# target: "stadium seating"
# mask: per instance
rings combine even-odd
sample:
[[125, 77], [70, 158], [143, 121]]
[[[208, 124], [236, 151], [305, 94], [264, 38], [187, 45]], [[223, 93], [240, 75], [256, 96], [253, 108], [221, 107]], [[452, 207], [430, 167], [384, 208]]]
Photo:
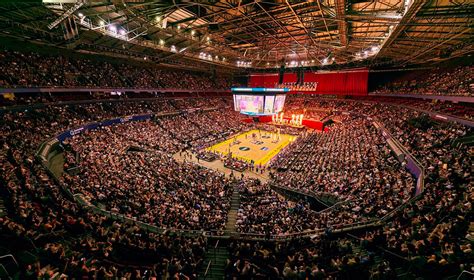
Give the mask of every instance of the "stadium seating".
[[[311, 133], [296, 142], [273, 162], [274, 171], [272, 183], [292, 189], [334, 193], [341, 200], [348, 202], [327, 211], [314, 211], [307, 201], [290, 199], [280, 194], [270, 185], [250, 179], [226, 179], [220, 174], [189, 163], [176, 162], [171, 156], [187, 147], [198, 150], [233, 132], [247, 129], [254, 124], [240, 123], [238, 115], [230, 114], [230, 101], [225, 98], [192, 99], [116, 102], [102, 102], [61, 106], [53, 105], [26, 111], [6, 111], [2, 113], [2, 136], [1, 165], [2, 195], [8, 214], [0, 219], [3, 239], [23, 243], [22, 248], [2, 242], [2, 246], [20, 260], [20, 275], [26, 279], [64, 274], [73, 277], [124, 278], [185, 276], [196, 278], [205, 259], [207, 245], [211, 236], [185, 235], [189, 230], [210, 231], [217, 235], [223, 234], [234, 188], [240, 191], [240, 203], [236, 226], [244, 239], [232, 241], [225, 270], [228, 277], [294, 278], [298, 276], [346, 278], [355, 271], [364, 271], [360, 279], [372, 275], [394, 275], [394, 262], [373, 260], [379, 248], [390, 251], [416, 266], [413, 272], [449, 275], [470, 263], [469, 222], [472, 218], [471, 158], [467, 147], [451, 145], [452, 140], [473, 132], [466, 127], [451, 123], [425, 122], [424, 114], [411, 109], [389, 105], [336, 100], [302, 99], [296, 96], [289, 100], [288, 111], [300, 109], [301, 104], [315, 111], [327, 110], [327, 118], [335, 120], [328, 133]], [[178, 109], [205, 107], [205, 103], [221, 108], [210, 112], [199, 111], [147, 121], [125, 123], [79, 134], [64, 142], [65, 168], [79, 167], [78, 174], [65, 174], [58, 183], [33, 156], [42, 142], [64, 131], [87, 123], [121, 116], [145, 113], [172, 112]], [[417, 200], [405, 205], [414, 196], [415, 180], [391, 154], [381, 135], [361, 113], [379, 120], [395, 138], [422, 163], [426, 171], [424, 192]], [[162, 228], [165, 232], [146, 231], [131, 222], [123, 222], [89, 211], [69, 196], [68, 192], [81, 195], [91, 205]], [[379, 226], [354, 232], [354, 238], [332, 236], [331, 232], [349, 225], [381, 218], [401, 205], [405, 206], [399, 213]], [[270, 238], [319, 229], [324, 233], [314, 240], [304, 237], [281, 243], [258, 243], [250, 239], [260, 236]], [[28, 260], [16, 251], [29, 252], [34, 260]], [[340, 114], [339, 110], [354, 112], [350, 115]]]

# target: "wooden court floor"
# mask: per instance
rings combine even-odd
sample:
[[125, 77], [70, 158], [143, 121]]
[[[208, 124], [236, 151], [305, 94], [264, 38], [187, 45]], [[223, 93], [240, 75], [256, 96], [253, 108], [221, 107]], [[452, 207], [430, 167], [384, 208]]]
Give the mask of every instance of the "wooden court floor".
[[290, 143], [295, 140], [297, 136], [293, 136], [288, 134], [281, 134], [260, 130], [251, 130], [223, 141], [212, 146], [206, 149], [215, 152], [225, 155], [229, 154], [230, 151], [233, 157], [249, 162], [253, 160], [255, 165], [265, 165], [285, 147]]

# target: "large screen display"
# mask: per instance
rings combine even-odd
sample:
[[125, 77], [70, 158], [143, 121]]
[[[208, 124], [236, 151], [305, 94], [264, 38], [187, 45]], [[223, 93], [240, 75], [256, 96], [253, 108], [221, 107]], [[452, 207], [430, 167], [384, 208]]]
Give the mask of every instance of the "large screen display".
[[284, 106], [285, 98], [286, 97], [284, 94], [274, 95], [260, 95], [238, 94], [234, 94], [234, 110], [249, 115], [272, 115], [282, 111]]
[[260, 96], [242, 95], [240, 98], [240, 112], [255, 115], [264, 113], [263, 112], [264, 104], [264, 96]]
[[274, 111], [275, 113], [279, 113], [279, 112], [283, 111], [283, 109], [285, 101], [286, 95], [276, 95], [274, 103]]
[[274, 112], [273, 108], [274, 104], [275, 96], [265, 96], [265, 104], [264, 113], [267, 114], [273, 114]]

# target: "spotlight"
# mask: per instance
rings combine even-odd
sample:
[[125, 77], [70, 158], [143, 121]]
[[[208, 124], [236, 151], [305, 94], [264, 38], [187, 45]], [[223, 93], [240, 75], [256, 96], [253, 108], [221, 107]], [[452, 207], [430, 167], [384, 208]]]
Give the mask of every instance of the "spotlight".
[[191, 33], [192, 36], [196, 35], [195, 34], [195, 30], [192, 30]]
[[78, 13], [78, 16], [81, 18], [85, 16], [81, 13]]
[[126, 33], [127, 32], [123, 29], [120, 29], [119, 33], [122, 35], [125, 35]]
[[160, 44], [161, 45], [163, 46], [165, 43], [166, 42], [162, 39], [161, 38], [159, 42]]
[[116, 33], [117, 31], [117, 30], [116, 26], [112, 25], [111, 25], [108, 27], [109, 31]]
[[105, 24], [106, 23], [102, 20], [99, 21], [99, 26], [104, 26]]

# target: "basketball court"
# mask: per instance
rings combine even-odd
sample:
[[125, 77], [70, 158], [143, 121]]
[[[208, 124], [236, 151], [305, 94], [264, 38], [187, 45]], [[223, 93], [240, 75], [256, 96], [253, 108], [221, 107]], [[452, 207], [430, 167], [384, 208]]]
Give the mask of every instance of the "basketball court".
[[207, 150], [225, 155], [232, 153], [232, 157], [249, 162], [253, 161], [255, 165], [265, 165], [285, 147], [297, 138], [296, 136], [271, 132], [260, 130], [253, 130], [240, 134], [207, 148]]

